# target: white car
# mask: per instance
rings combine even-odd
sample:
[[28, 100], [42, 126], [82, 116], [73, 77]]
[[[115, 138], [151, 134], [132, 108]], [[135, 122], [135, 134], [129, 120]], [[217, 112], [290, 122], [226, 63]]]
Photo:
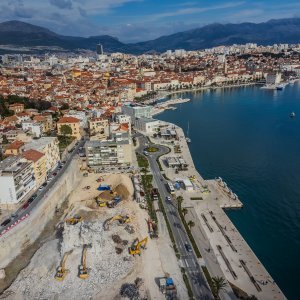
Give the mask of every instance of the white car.
[[166, 199], [167, 201], [171, 201], [171, 197], [169, 196], [167, 196]]

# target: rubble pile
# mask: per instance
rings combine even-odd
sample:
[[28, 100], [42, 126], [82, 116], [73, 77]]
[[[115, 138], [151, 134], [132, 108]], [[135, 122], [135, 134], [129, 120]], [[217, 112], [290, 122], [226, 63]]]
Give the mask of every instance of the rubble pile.
[[[115, 282], [124, 277], [133, 267], [134, 261], [130, 260], [124, 259], [128, 254], [124, 249], [124, 244], [129, 242], [123, 239], [117, 234], [128, 235], [124, 230], [117, 226], [113, 235], [118, 242], [119, 254], [114, 251], [115, 245], [110, 234], [104, 231], [102, 222], [97, 221], [95, 222], [82, 222], [75, 225], [64, 225], [64, 229], [62, 233], [62, 238], [50, 241], [46, 243], [37, 251], [28, 267], [21, 272], [9, 290], [13, 291], [22, 296], [23, 299], [54, 299], [78, 299], [89, 298], [104, 290], [107, 287], [114, 286]], [[92, 248], [87, 249], [87, 265], [89, 277], [84, 280], [78, 278], [78, 269], [81, 262], [82, 252], [84, 244], [92, 244]], [[60, 263], [64, 253], [72, 251], [66, 262], [67, 275], [63, 281], [58, 281], [54, 278], [56, 270]]]

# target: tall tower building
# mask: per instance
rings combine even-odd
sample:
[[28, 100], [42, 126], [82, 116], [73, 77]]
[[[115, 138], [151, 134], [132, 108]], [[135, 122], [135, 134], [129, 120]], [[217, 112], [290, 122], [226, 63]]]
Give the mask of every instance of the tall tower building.
[[100, 44], [97, 44], [96, 49], [96, 53], [99, 55], [103, 55], [103, 48], [102, 44], [98, 43]]

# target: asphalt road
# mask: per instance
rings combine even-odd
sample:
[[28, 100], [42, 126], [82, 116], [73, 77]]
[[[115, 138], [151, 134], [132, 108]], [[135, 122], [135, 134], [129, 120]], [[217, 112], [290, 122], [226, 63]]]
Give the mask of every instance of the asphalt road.
[[25, 202], [22, 205], [15, 213], [18, 216], [13, 219], [5, 226], [1, 226], [0, 229], [0, 233], [4, 230], [9, 227], [15, 222], [19, 219], [20, 219], [27, 214], [31, 214], [30, 213], [41, 201], [45, 201], [46, 198], [47, 200], [47, 194], [49, 191], [57, 182], [61, 177], [70, 164], [75, 155], [78, 153], [78, 149], [84, 145], [85, 141], [86, 140], [80, 140], [71, 153], [69, 153], [65, 160], [65, 163], [60, 170], [58, 166], [57, 168], [52, 171], [51, 170], [50, 177], [53, 173], [57, 173], [44, 189], [40, 191], [38, 190], [33, 194], [38, 196], [32, 201], [26, 209], [21, 208]]
[[[174, 198], [170, 201], [166, 200], [167, 196], [172, 197], [172, 196], [168, 191], [166, 187], [167, 182], [161, 173], [158, 165], [156, 161], [157, 157], [168, 152], [168, 148], [160, 145], [153, 145], [159, 149], [159, 151], [148, 155], [149, 165], [153, 175], [153, 177], [159, 191], [166, 213], [169, 222], [173, 233], [176, 245], [179, 251], [182, 263], [185, 269], [195, 298], [198, 299], [214, 299], [212, 294], [206, 282], [205, 278], [194, 251], [191, 252], [187, 251], [185, 244], [187, 243], [191, 245], [187, 234], [180, 218]], [[140, 146], [137, 151], [142, 154], [144, 149], [147, 145], [149, 143], [146, 137], [138, 134], [136, 136], [139, 138]]]

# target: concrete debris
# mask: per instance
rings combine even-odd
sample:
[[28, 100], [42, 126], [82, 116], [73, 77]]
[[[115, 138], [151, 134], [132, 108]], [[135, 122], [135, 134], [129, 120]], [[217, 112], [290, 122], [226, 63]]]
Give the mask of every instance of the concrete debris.
[[126, 225], [124, 229], [129, 233], [131, 234], [135, 233], [135, 231], [133, 227], [133, 226], [130, 225]]
[[140, 298], [140, 294], [138, 288], [135, 284], [126, 283], [121, 286], [120, 295], [123, 297], [130, 298], [128, 299], [135, 300], [139, 300]]
[[119, 235], [112, 235], [112, 239], [115, 243], [120, 244], [122, 243], [122, 240]]

